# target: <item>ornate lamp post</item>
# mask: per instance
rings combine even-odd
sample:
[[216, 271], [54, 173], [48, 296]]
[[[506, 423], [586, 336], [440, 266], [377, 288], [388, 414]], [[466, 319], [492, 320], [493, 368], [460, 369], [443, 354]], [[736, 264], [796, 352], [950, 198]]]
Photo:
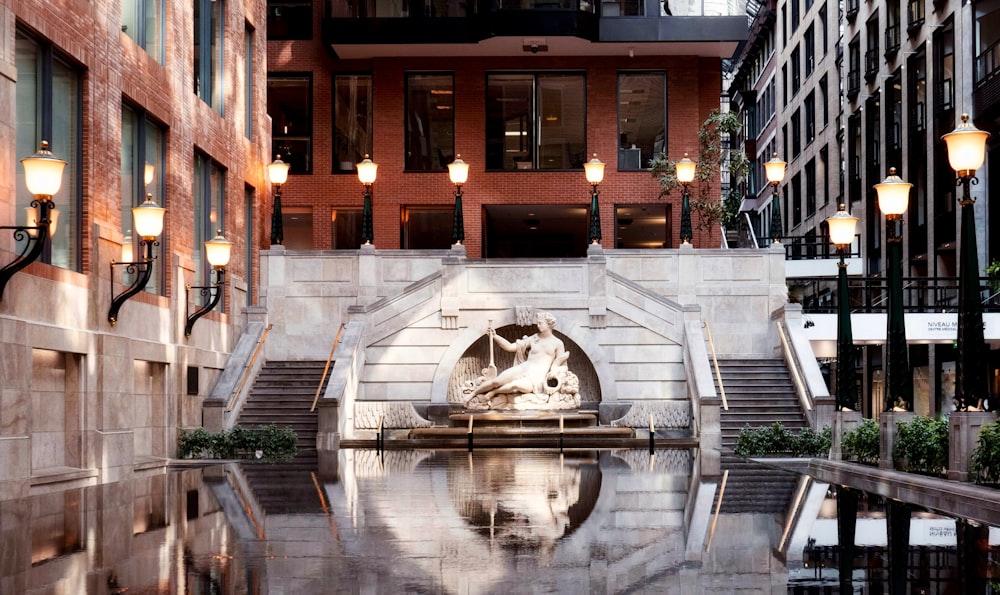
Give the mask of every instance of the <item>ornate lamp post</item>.
[[371, 196], [371, 187], [376, 179], [378, 166], [371, 160], [368, 154], [365, 154], [364, 160], [356, 164], [359, 180], [364, 186], [364, 203], [361, 227], [361, 240], [364, 245], [371, 245], [373, 242], [373, 216]]
[[689, 199], [689, 185], [694, 180], [697, 164], [688, 158], [688, 154], [686, 152], [683, 158], [679, 161], [675, 163], [675, 171], [678, 182], [682, 185], [682, 200], [680, 230], [680, 238], [683, 244], [689, 244], [693, 236], [690, 206]]
[[469, 170], [469, 165], [460, 158], [460, 155], [456, 155], [456, 159], [448, 165], [450, 181], [455, 185], [455, 202], [452, 235], [452, 245], [461, 245], [464, 240], [464, 218], [462, 204], [462, 185], [467, 182]]
[[774, 244], [780, 243], [780, 239], [783, 234], [783, 225], [782, 221], [778, 188], [783, 181], [785, 174], [786, 162], [779, 159], [777, 153], [773, 153], [772, 159], [765, 163], [765, 168], [766, 176], [773, 189], [772, 200], [770, 226], [770, 236]]
[[592, 244], [599, 245], [602, 237], [601, 230], [598, 196], [599, 197], [598, 186], [603, 180], [605, 164], [598, 159], [595, 152], [592, 159], [584, 164], [585, 174], [587, 180], [592, 186], [592, 196], [589, 231], [589, 238]]
[[24, 241], [24, 246], [17, 258], [0, 270], [0, 300], [7, 283], [12, 276], [39, 258], [50, 241], [55, 229], [57, 214], [52, 198], [60, 189], [63, 170], [67, 162], [57, 158], [50, 152], [48, 142], [41, 141], [39, 150], [31, 156], [21, 160], [25, 176], [25, 184], [34, 198], [27, 210], [27, 226], [4, 226], [0, 229], [12, 230], [15, 241]]
[[836, 214], [827, 219], [831, 242], [835, 244], [839, 255], [837, 292], [838, 296], [837, 374], [837, 389], [836, 398], [838, 411], [854, 410], [857, 402], [856, 375], [852, 328], [851, 324], [845, 256], [853, 242], [858, 218], [850, 215], [846, 210], [845, 205], [841, 203]]
[[216, 274], [216, 282], [210, 286], [186, 286], [188, 291], [195, 289], [200, 290], [200, 295], [212, 298], [204, 305], [186, 318], [185, 337], [190, 336], [196, 321], [216, 307], [220, 300], [224, 283], [225, 268], [228, 264], [231, 257], [232, 242], [226, 240], [222, 234], [222, 230], [218, 230], [217, 235], [211, 240], [204, 242], [206, 258]]
[[980, 407], [988, 394], [981, 294], [979, 279], [979, 265], [974, 210], [975, 201], [971, 196], [970, 185], [979, 183], [974, 173], [985, 161], [985, 144], [990, 134], [977, 128], [969, 120], [968, 114], [961, 114], [961, 123], [955, 130], [942, 136], [947, 146], [950, 165], [957, 175], [963, 190], [959, 203], [961, 207], [961, 227], [959, 265], [959, 298], [957, 342], [958, 352], [955, 398], [956, 410], [965, 411], [970, 405]]
[[274, 194], [274, 202], [272, 214], [271, 231], [271, 236], [270, 240], [272, 245], [281, 245], [283, 242], [283, 222], [281, 208], [281, 187], [287, 180], [290, 164], [283, 162], [278, 154], [272, 163], [268, 165], [268, 174], [271, 184], [275, 187]]
[[129, 276], [136, 275], [130, 286], [119, 294], [113, 297], [108, 316], [108, 320], [111, 325], [115, 326], [121, 306], [129, 299], [145, 288], [151, 276], [155, 256], [153, 252], [154, 246], [158, 244], [158, 236], [162, 233], [164, 217], [166, 209], [153, 202], [152, 195], [147, 193], [145, 202], [138, 206], [132, 208], [133, 222], [133, 228], [140, 239], [139, 246], [141, 251], [144, 247], [143, 259], [139, 261], [125, 262], [117, 262], [113, 260], [110, 262], [112, 294], [114, 290], [114, 266], [125, 266], [124, 272]]
[[906, 411], [913, 411], [913, 389], [911, 372], [909, 367], [902, 294], [902, 217], [908, 206], [911, 184], [903, 181], [896, 173], [896, 168], [890, 168], [888, 176], [880, 183], [875, 185], [880, 209], [886, 217], [887, 254], [888, 260], [888, 287], [889, 293], [885, 366], [886, 374], [884, 411], [890, 411], [897, 407]]

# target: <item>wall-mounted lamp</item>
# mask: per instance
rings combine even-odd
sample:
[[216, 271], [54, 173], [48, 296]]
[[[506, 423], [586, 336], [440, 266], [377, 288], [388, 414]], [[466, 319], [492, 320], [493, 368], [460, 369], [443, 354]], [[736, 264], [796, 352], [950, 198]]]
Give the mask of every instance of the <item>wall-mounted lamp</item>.
[[[186, 317], [185, 336], [190, 336], [194, 325], [197, 320], [215, 308], [218, 304], [221, 298], [224, 281], [225, 268], [228, 264], [231, 257], [232, 242], [225, 239], [222, 234], [222, 230], [218, 230], [217, 235], [211, 240], [204, 242], [206, 257], [216, 275], [216, 281], [211, 286], [186, 286], [186, 294], [193, 290], [199, 290], [201, 296], [212, 298], [205, 305]], [[190, 300], [186, 298], [186, 314]]]
[[159, 244], [157, 237], [162, 233], [164, 216], [166, 209], [158, 206], [152, 200], [152, 195], [147, 193], [145, 202], [138, 206], [132, 208], [133, 220], [133, 228], [140, 239], [140, 249], [145, 246], [145, 255], [141, 261], [123, 262], [110, 261], [112, 294], [115, 284], [114, 266], [125, 266], [124, 273], [135, 276], [133, 283], [124, 291], [113, 298], [107, 319], [112, 326], [116, 324], [120, 307], [130, 298], [145, 288], [151, 276], [154, 258], [153, 247]]
[[682, 201], [680, 231], [680, 238], [683, 244], [688, 244], [692, 238], [693, 234], [689, 196], [689, 186], [693, 181], [695, 177], [697, 165], [694, 161], [690, 160], [687, 153], [685, 153], [683, 159], [675, 163], [675, 172], [677, 180], [682, 186]]
[[269, 180], [274, 187], [274, 201], [272, 213], [271, 232], [271, 238], [270, 240], [272, 245], [281, 245], [283, 242], [283, 224], [281, 208], [281, 187], [287, 180], [290, 164], [283, 162], [278, 154], [273, 162], [267, 165]]
[[780, 202], [778, 189], [784, 178], [787, 163], [779, 159], [777, 153], [773, 153], [772, 159], [765, 163], [765, 171], [768, 182], [772, 185], [773, 190], [772, 199], [772, 205], [770, 225], [770, 235], [773, 243], [780, 243], [780, 239], [783, 234], [783, 226], [780, 207]]
[[21, 160], [24, 170], [26, 187], [35, 196], [27, 210], [27, 226], [2, 226], [0, 229], [12, 229], [15, 242], [24, 242], [23, 248], [15, 260], [0, 270], [0, 300], [7, 283], [13, 275], [39, 258], [54, 233], [58, 214], [51, 197], [58, 192], [61, 186], [61, 178], [66, 162], [53, 156], [46, 141], [41, 141], [39, 150], [33, 155]]
[[364, 159], [356, 165], [359, 180], [364, 186], [364, 202], [361, 227], [361, 240], [364, 245], [369, 245], [373, 243], [373, 217], [371, 195], [371, 188], [376, 179], [377, 173], [377, 164], [372, 161], [366, 153]]
[[592, 196], [589, 231], [589, 237], [591, 244], [595, 244], [599, 245], [602, 237], [601, 228], [598, 197], [599, 197], [598, 186], [603, 180], [604, 174], [605, 164], [598, 159], [595, 152], [592, 159], [584, 164], [585, 175], [587, 180], [592, 186]]
[[452, 162], [448, 164], [449, 172], [449, 178], [456, 188], [455, 193], [455, 201], [452, 236], [452, 245], [461, 245], [464, 240], [464, 218], [462, 204], [462, 185], [468, 180], [469, 165], [460, 158], [460, 155], [456, 155], [456, 159]]

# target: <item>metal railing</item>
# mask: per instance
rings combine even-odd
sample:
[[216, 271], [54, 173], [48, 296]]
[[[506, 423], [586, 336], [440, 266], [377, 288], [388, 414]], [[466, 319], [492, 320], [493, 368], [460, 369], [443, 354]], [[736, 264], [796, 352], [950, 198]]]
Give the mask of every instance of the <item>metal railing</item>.
[[[959, 295], [959, 277], [903, 277], [903, 312], [920, 313], [949, 313], [958, 311]], [[837, 291], [837, 279], [833, 277], [803, 277], [795, 279], [796, 288], [795, 295], [805, 313], [836, 313], [839, 302]], [[887, 311], [888, 299], [888, 280], [883, 277], [853, 277], [848, 279], [848, 298], [852, 312], [882, 313]], [[990, 278], [980, 276], [979, 280], [984, 312], [1000, 312], [1000, 292], [989, 285]]]
[[273, 325], [269, 324], [265, 328], [250, 359], [244, 368], [243, 372], [230, 397], [225, 410], [229, 412], [233, 411], [237, 401], [242, 393], [245, 384], [252, 370], [254, 369], [256, 361], [263, 347], [269, 332]]
[[340, 325], [325, 365], [324, 370], [315, 394], [310, 411], [311, 412], [315, 411], [315, 409], [326, 381], [336, 348], [340, 342], [342, 333], [346, 325], [343, 321]]

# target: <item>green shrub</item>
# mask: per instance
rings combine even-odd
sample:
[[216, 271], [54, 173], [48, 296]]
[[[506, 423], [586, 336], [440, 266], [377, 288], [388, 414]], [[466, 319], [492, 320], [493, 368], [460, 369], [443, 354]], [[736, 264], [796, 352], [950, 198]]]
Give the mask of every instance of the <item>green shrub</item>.
[[983, 425], [980, 431], [977, 445], [972, 454], [970, 464], [970, 475], [973, 481], [980, 484], [989, 484], [993, 485], [1000, 484], [1000, 422]]
[[874, 420], [865, 418], [854, 430], [843, 433], [841, 447], [844, 460], [852, 460], [862, 464], [871, 465], [877, 465], [879, 460], [880, 444], [879, 428]]
[[259, 460], [266, 462], [284, 461], [293, 458], [297, 452], [297, 434], [289, 427], [279, 427], [273, 424], [250, 427], [236, 426], [231, 429], [212, 434], [201, 428], [193, 430], [181, 430], [178, 439], [178, 458], [185, 459], [203, 458], [232, 459], [237, 458]]
[[783, 454], [798, 456], [825, 456], [830, 449], [831, 431], [827, 426], [819, 433], [807, 428], [796, 434], [785, 428], [781, 422], [775, 422], [771, 426], [754, 428], [748, 425], [741, 429], [734, 452], [737, 456], [744, 457]]
[[946, 471], [948, 458], [949, 442], [948, 422], [944, 419], [937, 419], [925, 416], [917, 416], [908, 421], [897, 422], [896, 438], [893, 447], [893, 457], [897, 468], [909, 472], [930, 475], [941, 475]]

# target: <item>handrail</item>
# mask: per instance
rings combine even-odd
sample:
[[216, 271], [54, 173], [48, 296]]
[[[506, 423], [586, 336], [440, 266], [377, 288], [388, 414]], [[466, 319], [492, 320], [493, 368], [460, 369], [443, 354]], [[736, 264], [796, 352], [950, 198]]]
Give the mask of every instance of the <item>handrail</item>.
[[340, 342], [341, 334], [345, 327], [345, 323], [342, 322], [337, 333], [323, 372], [322, 377], [317, 388], [310, 412], [314, 412], [323, 387], [325, 383], [334, 354], [336, 347]]
[[711, 353], [722, 402], [723, 409], [727, 411], [729, 410], [717, 357], [708, 321], [704, 321], [703, 325], [705, 329]]
[[780, 321], [775, 321], [784, 352], [788, 361], [797, 392], [800, 400], [807, 411], [812, 411], [812, 407], [799, 370], [799, 366], [794, 354], [790, 349], [785, 330]]
[[713, 539], [717, 522], [721, 507], [728, 479], [729, 469], [725, 469], [721, 480], [718, 497], [709, 530], [708, 540], [705, 546], [705, 553], [709, 553]]
[[234, 390], [226, 407], [226, 411], [229, 412], [233, 410], [236, 401], [241, 393], [250, 372], [253, 368], [256, 360], [266, 340], [268, 334], [273, 325], [268, 324], [258, 342], [254, 352], [249, 361], [245, 367], [242, 375]]

